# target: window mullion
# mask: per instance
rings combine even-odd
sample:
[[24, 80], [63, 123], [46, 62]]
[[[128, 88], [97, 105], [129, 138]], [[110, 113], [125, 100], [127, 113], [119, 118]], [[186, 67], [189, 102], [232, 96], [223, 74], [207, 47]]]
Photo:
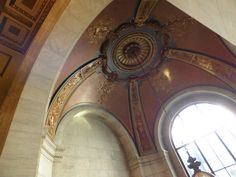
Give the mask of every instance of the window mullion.
[[202, 152], [196, 141], [194, 141], [194, 143], [200, 153], [207, 165], [211, 172], [211, 173], [215, 174], [213, 170], [208, 162], [206, 158]]
[[235, 157], [230, 150], [225, 144], [221, 137], [220, 136], [217, 132], [216, 130], [215, 133], [218, 138], [223, 145], [231, 156], [234, 160], [235, 162], [236, 160], [236, 158]]

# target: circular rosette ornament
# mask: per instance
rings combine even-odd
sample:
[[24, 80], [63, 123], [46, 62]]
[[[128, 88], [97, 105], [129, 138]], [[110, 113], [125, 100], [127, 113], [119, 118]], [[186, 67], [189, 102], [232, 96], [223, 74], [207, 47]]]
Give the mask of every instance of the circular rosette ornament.
[[102, 48], [102, 52], [106, 59], [106, 64], [104, 68], [104, 73], [109, 74], [115, 74], [117, 80], [125, 80], [144, 76], [147, 74], [160, 63], [160, 55], [162, 47], [161, 37], [157, 30], [149, 26], [138, 27], [134, 25], [130, 24], [125, 24], [120, 26], [117, 30], [108, 36], [108, 40], [104, 42]]

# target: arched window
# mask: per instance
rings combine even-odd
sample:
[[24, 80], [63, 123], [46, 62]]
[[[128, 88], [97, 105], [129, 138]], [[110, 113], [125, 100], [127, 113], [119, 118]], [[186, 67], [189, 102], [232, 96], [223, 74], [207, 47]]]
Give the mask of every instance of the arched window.
[[201, 170], [212, 173], [220, 177], [236, 177], [236, 115], [226, 108], [221, 106], [207, 103], [195, 103], [188, 106], [183, 109], [176, 115], [172, 124], [171, 130], [172, 142], [176, 151], [176, 152], [189, 175], [192, 176], [193, 171], [188, 168], [188, 163], [187, 162], [189, 155], [196, 158], [201, 162]]

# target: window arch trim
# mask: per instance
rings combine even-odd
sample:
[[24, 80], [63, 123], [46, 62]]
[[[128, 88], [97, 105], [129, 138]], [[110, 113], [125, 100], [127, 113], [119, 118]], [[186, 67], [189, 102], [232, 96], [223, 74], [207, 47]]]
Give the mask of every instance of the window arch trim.
[[172, 97], [163, 104], [163, 109], [158, 113], [154, 127], [155, 132], [154, 133], [155, 143], [158, 149], [162, 150], [166, 157], [166, 159], [172, 172], [173, 176], [188, 176], [185, 171], [175, 150], [171, 138], [171, 129], [173, 121], [177, 114], [185, 108], [193, 104], [202, 103], [220, 104], [227, 108], [236, 113], [235, 109], [236, 101], [236, 95], [232, 92], [222, 88], [207, 86], [200, 86], [198, 87], [194, 87], [183, 90], [178, 93]]

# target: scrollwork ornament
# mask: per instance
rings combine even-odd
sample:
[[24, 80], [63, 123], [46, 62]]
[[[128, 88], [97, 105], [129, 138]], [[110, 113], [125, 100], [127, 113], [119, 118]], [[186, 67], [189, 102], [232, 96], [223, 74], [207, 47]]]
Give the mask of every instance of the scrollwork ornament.
[[101, 85], [98, 90], [98, 102], [101, 104], [105, 103], [103, 102], [106, 101], [109, 95], [113, 89], [114, 83], [113, 85], [114, 80], [108, 79], [104, 80], [101, 84]]

